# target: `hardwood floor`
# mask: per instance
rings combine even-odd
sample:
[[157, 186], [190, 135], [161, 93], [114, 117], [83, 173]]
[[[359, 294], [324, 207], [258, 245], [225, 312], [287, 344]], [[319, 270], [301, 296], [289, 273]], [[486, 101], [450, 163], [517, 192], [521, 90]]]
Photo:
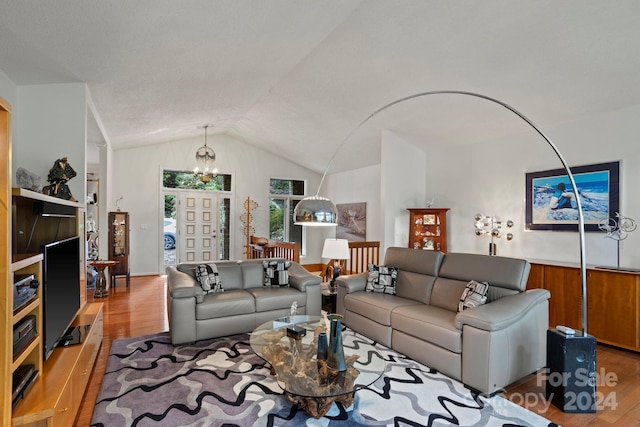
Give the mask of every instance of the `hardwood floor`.
[[[541, 415], [557, 424], [567, 427], [580, 426], [640, 426], [640, 354], [603, 345], [597, 345], [597, 366], [599, 377], [597, 393], [602, 409], [595, 414], [566, 414], [546, 402], [544, 380], [538, 375], [528, 377], [508, 387], [503, 396], [515, 403]], [[165, 276], [147, 276], [145, 277], [132, 277], [129, 289], [120, 281], [109, 297], [95, 300], [104, 303], [104, 339], [75, 423], [76, 426], [89, 426], [93, 409], [100, 387], [101, 381], [112, 340], [155, 333], [168, 330], [166, 310]], [[93, 297], [89, 296], [89, 302], [93, 302]]]
[[109, 297], [93, 299], [92, 295], [88, 295], [88, 302], [103, 302], [104, 330], [103, 342], [99, 353], [74, 425], [84, 427], [90, 425], [93, 410], [100, 387], [112, 341], [119, 339], [150, 334], [168, 330], [168, 324], [166, 312], [166, 276], [145, 276], [141, 277], [131, 277], [130, 288], [126, 287], [123, 280], [119, 280], [115, 289], [111, 288]]

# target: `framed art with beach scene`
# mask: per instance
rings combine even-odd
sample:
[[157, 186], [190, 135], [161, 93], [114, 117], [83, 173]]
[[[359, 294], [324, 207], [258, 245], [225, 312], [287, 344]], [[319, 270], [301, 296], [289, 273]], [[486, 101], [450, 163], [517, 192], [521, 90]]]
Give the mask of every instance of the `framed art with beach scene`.
[[[526, 230], [578, 231], [578, 213], [574, 192], [565, 169], [555, 169], [546, 171], [526, 173]], [[619, 210], [619, 175], [620, 161], [582, 166], [570, 167], [581, 199], [585, 227], [585, 231], [599, 231], [598, 224], [602, 221], [608, 221], [609, 217], [614, 217]]]

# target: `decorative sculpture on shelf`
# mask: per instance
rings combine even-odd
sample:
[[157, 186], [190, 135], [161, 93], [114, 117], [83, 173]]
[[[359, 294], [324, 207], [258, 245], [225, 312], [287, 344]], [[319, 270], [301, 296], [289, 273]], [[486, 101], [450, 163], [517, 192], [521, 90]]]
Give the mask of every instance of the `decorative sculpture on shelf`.
[[605, 237], [610, 238], [617, 241], [617, 268], [620, 269], [620, 241], [626, 239], [630, 233], [636, 230], [637, 226], [635, 220], [623, 216], [616, 211], [616, 216], [603, 220], [598, 224], [598, 228], [602, 231], [606, 233]]
[[42, 192], [47, 195], [67, 200], [76, 201], [76, 200], [65, 183], [77, 175], [73, 168], [69, 165], [67, 157], [62, 157], [64, 158], [57, 159], [50, 170], [47, 179], [50, 184], [43, 188]]
[[[475, 224], [475, 234], [478, 236], [489, 235], [491, 238], [491, 242], [489, 248], [489, 255], [496, 256], [496, 245], [493, 240], [495, 239], [503, 237], [501, 230], [504, 224], [508, 228], [512, 228], [514, 224], [513, 220], [508, 220], [504, 223], [493, 216], [485, 216], [479, 213], [474, 216]], [[503, 236], [510, 242], [514, 236], [510, 232]]]

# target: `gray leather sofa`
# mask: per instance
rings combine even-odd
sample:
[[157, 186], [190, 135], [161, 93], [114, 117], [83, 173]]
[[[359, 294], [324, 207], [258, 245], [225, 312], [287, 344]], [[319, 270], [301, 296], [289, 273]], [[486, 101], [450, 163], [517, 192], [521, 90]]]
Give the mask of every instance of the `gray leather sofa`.
[[[393, 247], [387, 249], [384, 265], [399, 268], [395, 295], [365, 291], [368, 273], [338, 277], [337, 311], [344, 316], [344, 323], [352, 329], [440, 372], [463, 383], [468, 387], [489, 395], [499, 391], [505, 386], [541, 369], [546, 362], [546, 331], [548, 327], [548, 301], [550, 294], [546, 289], [525, 290], [531, 264], [525, 260], [473, 254], [435, 252]], [[486, 304], [457, 313], [459, 301], [466, 285], [471, 280], [490, 283]]]
[[234, 334], [250, 332], [262, 323], [290, 314], [292, 303], [297, 302], [297, 314], [321, 315], [321, 278], [310, 273], [298, 263], [293, 262], [288, 270], [289, 278], [289, 287], [263, 286], [263, 260], [248, 260], [246, 261], [221, 261], [215, 263], [225, 292], [205, 294], [195, 278], [195, 264], [180, 264], [176, 267], [171, 266], [167, 268], [167, 303], [171, 340], [174, 345]]

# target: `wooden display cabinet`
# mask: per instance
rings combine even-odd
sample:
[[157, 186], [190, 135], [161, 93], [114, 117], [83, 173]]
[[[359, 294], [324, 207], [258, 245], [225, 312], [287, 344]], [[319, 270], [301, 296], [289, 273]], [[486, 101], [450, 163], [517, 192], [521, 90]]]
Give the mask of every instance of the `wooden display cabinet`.
[[129, 232], [130, 230], [129, 213], [117, 211], [115, 212], [109, 212], [108, 220], [109, 222], [109, 260], [119, 262], [115, 266], [110, 267], [109, 271], [111, 278], [111, 286], [115, 288], [116, 281], [117, 276], [126, 276], [126, 286], [128, 287], [130, 283], [129, 256], [130, 252]]
[[440, 251], [446, 254], [447, 250], [447, 232], [446, 217], [448, 208], [409, 208], [410, 215], [409, 222], [409, 247], [415, 249]]

